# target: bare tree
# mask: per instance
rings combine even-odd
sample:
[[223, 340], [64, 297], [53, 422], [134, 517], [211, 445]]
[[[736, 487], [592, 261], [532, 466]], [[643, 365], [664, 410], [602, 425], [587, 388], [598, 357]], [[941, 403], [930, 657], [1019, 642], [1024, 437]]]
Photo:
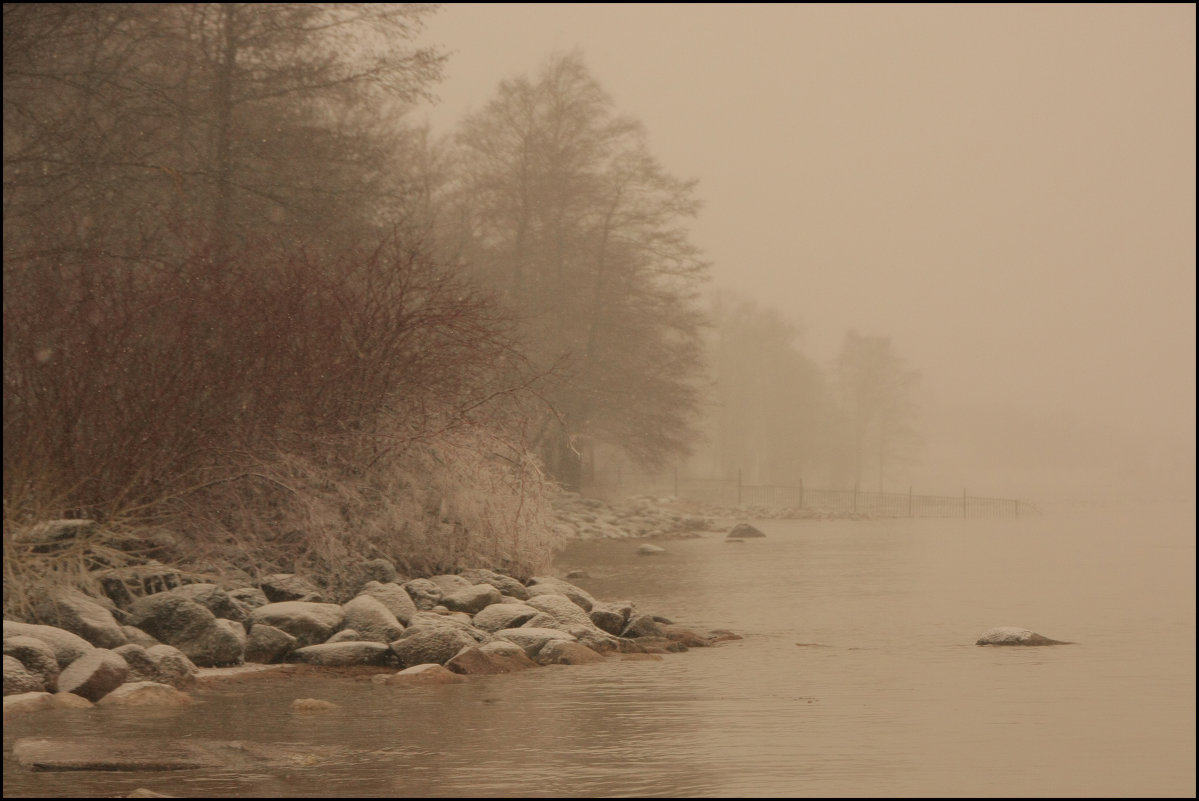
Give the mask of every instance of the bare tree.
[[698, 212], [693, 183], [669, 176], [649, 153], [641, 124], [614, 113], [613, 104], [577, 54], [552, 56], [534, 80], [524, 76], [502, 82], [493, 101], [462, 123], [457, 138], [461, 252], [475, 273], [498, 289], [522, 318], [525, 347], [539, 366], [557, 368], [557, 381], [544, 392], [553, 411], [544, 415], [533, 436], [553, 474], [569, 486], [579, 486], [584, 451], [597, 441], [615, 445], [644, 465], [654, 466], [687, 450], [695, 436], [693, 420], [698, 407], [703, 354], [699, 334], [706, 320], [698, 302], [698, 289], [707, 276], [707, 265], [689, 239], [685, 222]]
[[854, 330], [846, 334], [837, 363], [837, 371], [842, 398], [849, 424], [855, 481], [861, 483], [864, 468], [872, 459], [877, 470], [879, 492], [883, 491], [887, 467], [893, 463], [913, 458], [919, 440], [914, 426], [915, 412], [912, 391], [919, 380], [919, 372], [910, 369], [894, 350], [889, 337], [861, 335]]

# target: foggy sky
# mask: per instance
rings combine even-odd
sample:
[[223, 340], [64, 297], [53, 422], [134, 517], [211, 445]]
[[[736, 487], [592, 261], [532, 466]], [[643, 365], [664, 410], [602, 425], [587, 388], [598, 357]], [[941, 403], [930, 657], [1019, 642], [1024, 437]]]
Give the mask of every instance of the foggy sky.
[[[801, 325], [803, 350], [823, 366], [831, 362], [847, 329], [886, 336], [922, 377], [926, 454], [912, 481], [940, 490], [973, 480], [979, 490], [1021, 492], [1056, 469], [1080, 477], [1081, 464], [1110, 483], [1195, 467], [1195, 5], [1128, 5], [445, 4], [422, 37], [451, 55], [438, 105], [421, 113], [445, 133], [468, 111], [484, 106], [502, 78], [535, 73], [551, 52], [577, 49], [618, 110], [645, 123], [652, 151], [678, 177], [697, 178], [704, 205], [693, 236], [713, 262], [714, 283], [779, 308]], [[1065, 449], [1058, 469], [1042, 458], [1057, 442]]]

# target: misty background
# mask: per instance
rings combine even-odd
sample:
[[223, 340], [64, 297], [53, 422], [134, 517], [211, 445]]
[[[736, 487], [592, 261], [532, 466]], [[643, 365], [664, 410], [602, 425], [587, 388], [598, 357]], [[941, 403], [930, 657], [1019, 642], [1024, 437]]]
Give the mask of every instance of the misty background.
[[1049, 498], [1093, 498], [1122, 488], [1135, 494], [1190, 495], [1195, 481], [1195, 10], [1193, 5], [464, 4], [447, 4], [428, 20], [422, 40], [450, 54], [426, 119], [441, 134], [487, 103], [501, 79], [534, 74], [551, 54], [576, 52], [613, 100], [616, 110], [644, 122], [653, 154], [675, 175], [700, 181], [695, 195], [705, 204], [691, 230], [710, 260], [714, 286], [777, 310], [799, 328], [799, 348], [822, 367], [831, 366], [848, 331], [889, 338], [896, 352], [921, 376], [915, 392], [922, 447], [892, 488]]

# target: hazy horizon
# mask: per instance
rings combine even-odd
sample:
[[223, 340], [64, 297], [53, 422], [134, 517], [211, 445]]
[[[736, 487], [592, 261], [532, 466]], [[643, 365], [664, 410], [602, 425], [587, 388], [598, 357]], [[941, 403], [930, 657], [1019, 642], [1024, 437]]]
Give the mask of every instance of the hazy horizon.
[[848, 330], [890, 337], [898, 353], [920, 372], [925, 450], [907, 480], [931, 490], [979, 483], [979, 493], [1086, 492], [1125, 486], [1193, 491], [1195, 455], [1195, 11], [1194, 5], [448, 4], [431, 18], [422, 39], [451, 55], [436, 105], [419, 110], [442, 135], [492, 97], [501, 79], [535, 73], [551, 54], [577, 50], [620, 112], [645, 123], [652, 152], [678, 177], [698, 179], [703, 208], [692, 232], [712, 263], [713, 285], [777, 308], [800, 326], [804, 353], [827, 366]]

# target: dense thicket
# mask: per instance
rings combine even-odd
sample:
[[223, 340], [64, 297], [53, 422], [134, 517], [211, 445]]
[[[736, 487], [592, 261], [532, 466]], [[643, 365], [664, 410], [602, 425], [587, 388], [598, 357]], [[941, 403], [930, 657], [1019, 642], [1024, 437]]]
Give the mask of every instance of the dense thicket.
[[43, 516], [88, 515], [110, 524], [169, 524], [212, 548], [253, 552], [265, 568], [331, 567], [365, 550], [425, 569], [469, 559], [525, 570], [545, 558], [536, 462], [525, 452], [504, 403], [519, 392], [525, 364], [491, 298], [439, 264], [419, 223], [424, 177], [410, 156], [420, 135], [404, 124], [403, 111], [438, 79], [444, 56], [413, 43], [429, 7], [410, 4], [279, 4], [4, 4], [4, 482], [6, 546], [9, 528]]

